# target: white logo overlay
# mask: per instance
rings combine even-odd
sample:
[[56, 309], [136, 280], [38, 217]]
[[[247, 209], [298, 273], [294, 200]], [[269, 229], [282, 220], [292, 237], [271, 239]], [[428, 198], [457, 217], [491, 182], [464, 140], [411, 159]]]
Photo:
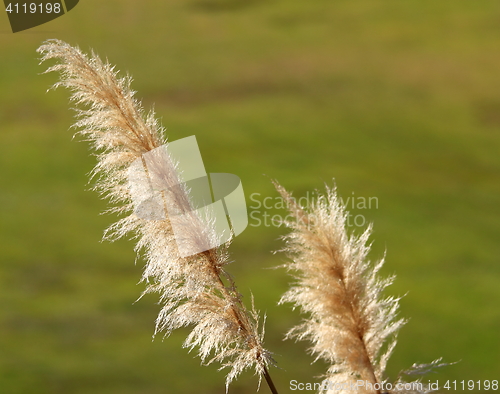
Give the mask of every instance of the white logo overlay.
[[242, 232], [248, 226], [248, 219], [244, 193], [240, 178], [234, 174], [222, 173], [213, 173], [207, 174], [195, 136], [190, 136], [161, 146], [144, 154], [133, 162], [128, 171], [128, 182], [135, 213], [138, 217], [148, 220], [164, 220], [169, 218], [180, 255], [186, 257], [203, 252], [221, 245]]

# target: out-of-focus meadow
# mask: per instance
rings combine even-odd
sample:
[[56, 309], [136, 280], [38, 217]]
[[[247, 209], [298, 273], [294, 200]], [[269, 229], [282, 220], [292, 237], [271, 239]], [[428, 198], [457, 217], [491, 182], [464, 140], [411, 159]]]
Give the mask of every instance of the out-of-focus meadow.
[[[46, 91], [59, 77], [55, 74], [40, 75], [47, 65], [39, 66], [35, 51], [44, 39], [57, 38], [96, 52], [134, 77], [133, 87], [146, 107], [154, 106], [171, 140], [196, 134], [208, 172], [232, 172], [242, 179], [249, 206], [250, 227], [234, 241], [230, 270], [249, 304], [252, 292], [258, 309], [267, 314], [266, 346], [275, 353], [279, 368], [271, 371], [281, 393], [289, 392], [289, 381], [317, 382], [328, 366], [306, 354], [307, 344], [281, 340], [287, 330], [302, 320], [298, 312], [276, 304], [292, 279], [282, 269], [270, 270], [286, 257], [271, 252], [283, 247], [279, 237], [287, 231], [272, 225], [269, 215], [286, 215], [268, 198], [277, 196], [270, 179], [277, 179], [298, 197], [335, 183], [352, 212], [354, 233], [364, 221], [374, 223], [372, 260], [380, 259], [387, 250], [384, 275], [398, 275], [387, 295], [407, 295], [402, 299], [401, 317], [409, 318], [388, 368], [391, 379], [415, 362], [429, 362], [441, 356], [457, 363], [425, 378], [432, 381], [500, 379], [500, 273], [500, 2], [491, 0], [462, 1], [406, 0], [273, 1], [229, 0], [111, 1], [85, 0], [64, 17], [27, 31], [11, 34], [5, 12], [0, 17], [0, 394], [97, 394], [224, 393], [224, 374], [214, 366], [202, 367], [196, 354], [180, 347], [189, 330], [179, 330], [169, 338], [151, 340], [159, 307], [157, 295], [149, 295], [135, 303], [145, 284], [138, 284], [143, 263], [134, 259], [133, 242], [100, 243], [103, 229], [116, 219], [111, 215], [98, 215], [109, 205], [89, 190], [88, 175], [95, 162], [86, 143], [72, 139], [73, 114], [66, 90]], [[257, 381], [248, 371], [230, 388], [229, 393], [255, 393]], [[358, 202], [372, 197], [372, 206], [352, 208], [352, 197]]]

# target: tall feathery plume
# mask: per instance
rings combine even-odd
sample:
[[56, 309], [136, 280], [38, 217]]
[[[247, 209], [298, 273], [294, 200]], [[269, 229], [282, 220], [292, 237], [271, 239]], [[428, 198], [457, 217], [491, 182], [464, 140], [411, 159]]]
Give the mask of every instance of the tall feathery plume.
[[[135, 213], [128, 179], [133, 163], [144, 159], [144, 154], [166, 144], [164, 130], [156, 120], [153, 111], [146, 115], [130, 88], [131, 77], [119, 78], [113, 67], [103, 62], [93, 53], [89, 57], [78, 49], [58, 40], [47, 40], [37, 51], [42, 54], [41, 62], [56, 58], [60, 61], [45, 72], [58, 71], [62, 79], [53, 87], [64, 86], [72, 91], [71, 99], [84, 109], [78, 109], [79, 120], [74, 125], [98, 153], [98, 162], [92, 174], [99, 177], [94, 188], [114, 204], [110, 211], [127, 215], [105, 231], [105, 239], [114, 240], [131, 233], [138, 238], [136, 250], [144, 255], [146, 263], [142, 279], [148, 284], [145, 292], [158, 292], [163, 305], [156, 322], [156, 332], [164, 331], [168, 336], [174, 329], [185, 326], [194, 326], [183, 346], [191, 348], [198, 347], [201, 360], [206, 364], [217, 361], [230, 368], [226, 380], [226, 387], [245, 369], [253, 367], [260, 378], [265, 377], [273, 393], [277, 393], [268, 372], [269, 365], [273, 363], [271, 353], [263, 348], [263, 330], [259, 333], [258, 315], [254, 308], [250, 311], [246, 309], [232, 279], [224, 269], [228, 261], [227, 244], [187, 257], [179, 253], [172, 224], [167, 215], [152, 219]], [[148, 167], [162, 182], [163, 204], [174, 201], [177, 208], [189, 214], [189, 220], [184, 223], [189, 242], [201, 246], [214, 244], [215, 232], [190, 208], [191, 200], [185, 187], [179, 187], [179, 175], [175, 162], [163, 154]]]
[[[292, 259], [284, 266], [295, 274], [296, 282], [283, 296], [280, 302], [291, 302], [309, 316], [302, 323], [288, 332], [287, 337], [312, 341], [311, 352], [319, 359], [323, 359], [331, 365], [320, 393], [336, 393], [339, 387], [350, 389], [356, 387], [358, 392], [379, 394], [385, 391], [425, 393], [431, 391], [427, 385], [415, 385], [415, 390], [398, 390], [395, 383], [391, 390], [382, 388], [389, 387], [384, 377], [386, 364], [395, 346], [397, 332], [405, 322], [397, 317], [399, 298], [383, 297], [383, 290], [392, 283], [393, 278], [381, 279], [378, 274], [384, 260], [373, 265], [366, 259], [370, 248], [367, 243], [371, 230], [370, 226], [361, 236], [349, 235], [347, 229], [347, 213], [334, 190], [327, 188], [326, 195], [318, 195], [317, 201], [307, 208], [303, 207], [279, 184], [275, 183], [277, 190], [286, 201], [293, 220], [285, 224], [292, 230], [286, 237], [286, 251]], [[416, 373], [430, 367], [441, 366], [438, 360], [428, 365], [414, 365], [412, 372]], [[396, 383], [404, 383], [401, 378]], [[359, 385], [362, 380], [365, 386]]]

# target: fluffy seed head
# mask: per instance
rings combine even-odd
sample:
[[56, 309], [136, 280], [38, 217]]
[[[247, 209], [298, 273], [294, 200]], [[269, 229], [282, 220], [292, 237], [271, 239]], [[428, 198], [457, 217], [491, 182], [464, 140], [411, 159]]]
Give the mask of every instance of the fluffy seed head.
[[[113, 240], [132, 233], [137, 239], [136, 251], [144, 256], [146, 263], [142, 279], [148, 284], [145, 292], [158, 292], [163, 305], [156, 322], [156, 331], [163, 331], [168, 335], [174, 329], [185, 326], [194, 327], [183, 345], [190, 348], [197, 347], [202, 361], [209, 363], [215, 360], [230, 368], [226, 381], [228, 385], [244, 369], [254, 367], [260, 378], [272, 361], [271, 354], [263, 348], [263, 337], [258, 328], [258, 316], [254, 309], [250, 311], [246, 309], [232, 279], [224, 269], [228, 261], [227, 244], [189, 257], [180, 257], [170, 219], [159, 214], [157, 219], [145, 219], [134, 213], [128, 177], [131, 165], [141, 159], [142, 155], [166, 144], [164, 130], [156, 120], [153, 111], [146, 115], [130, 87], [131, 77], [119, 77], [114, 68], [93, 53], [89, 56], [66, 43], [58, 40], [49, 40], [38, 49], [43, 61], [56, 58], [58, 62], [46, 71], [58, 71], [62, 78], [53, 87], [62, 86], [72, 91], [71, 100], [77, 104], [79, 120], [74, 125], [89, 142], [97, 153], [98, 162], [93, 172], [98, 179], [95, 189], [110, 200], [113, 205], [110, 210], [125, 216], [106, 230], [105, 238]], [[185, 232], [193, 243], [208, 244], [218, 244], [212, 238], [215, 234], [190, 207], [189, 193], [184, 187], [172, 187], [179, 184], [176, 163], [171, 160], [160, 160], [154, 170], [167, 186], [164, 197], [164, 202], [173, 200], [190, 215]]]

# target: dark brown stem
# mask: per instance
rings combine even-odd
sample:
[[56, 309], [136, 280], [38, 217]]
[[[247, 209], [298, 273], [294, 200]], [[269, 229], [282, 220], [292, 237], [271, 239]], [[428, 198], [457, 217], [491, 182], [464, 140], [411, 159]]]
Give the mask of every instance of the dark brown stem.
[[268, 385], [270, 389], [273, 394], [278, 394], [278, 392], [270, 375], [266, 367], [264, 365], [264, 376]]

